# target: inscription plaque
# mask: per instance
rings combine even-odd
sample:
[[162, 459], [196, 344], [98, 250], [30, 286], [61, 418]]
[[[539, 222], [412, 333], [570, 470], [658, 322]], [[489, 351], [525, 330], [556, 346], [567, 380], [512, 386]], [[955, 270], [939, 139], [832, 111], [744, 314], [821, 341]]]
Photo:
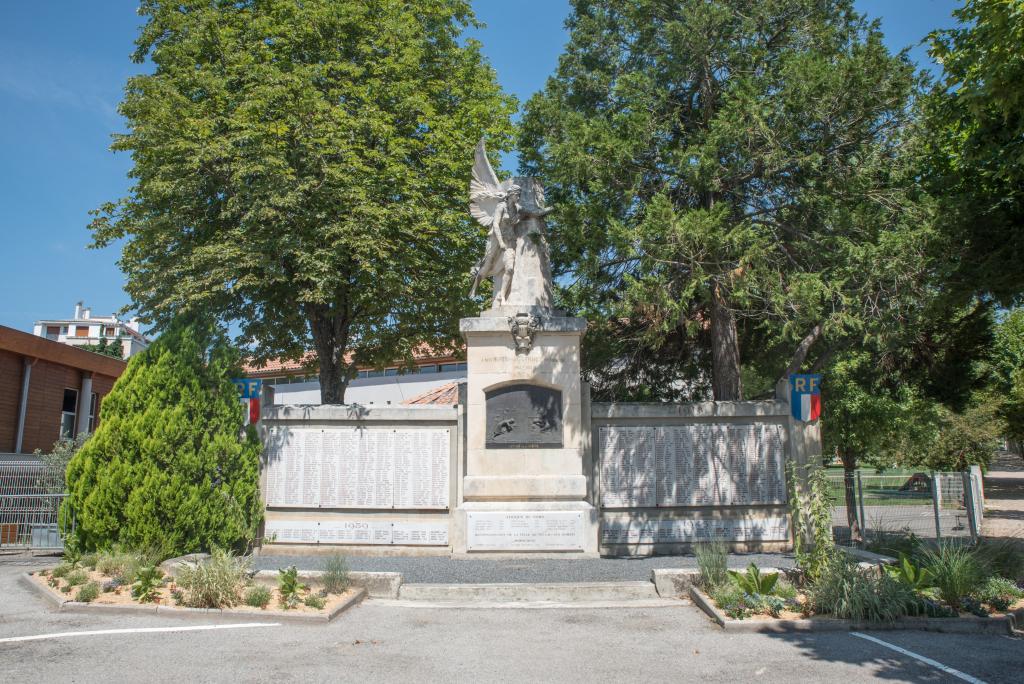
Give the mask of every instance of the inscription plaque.
[[475, 512], [466, 513], [467, 529], [467, 550], [496, 551], [530, 550], [571, 551], [584, 549], [584, 528], [583, 511], [535, 511]]
[[486, 412], [487, 430], [485, 444], [486, 448], [561, 448], [563, 443], [562, 398], [560, 390], [529, 384], [515, 384], [486, 392]]
[[449, 539], [447, 521], [420, 522], [355, 519], [332, 520], [319, 521], [300, 520], [296, 521], [280, 520], [267, 521], [265, 528], [266, 535], [278, 543], [387, 545], [447, 546]]

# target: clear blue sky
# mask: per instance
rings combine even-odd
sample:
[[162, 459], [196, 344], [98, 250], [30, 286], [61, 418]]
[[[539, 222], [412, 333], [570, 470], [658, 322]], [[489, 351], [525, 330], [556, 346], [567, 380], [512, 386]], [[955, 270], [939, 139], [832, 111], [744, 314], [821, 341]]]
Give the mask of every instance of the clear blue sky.
[[[35, 319], [70, 316], [75, 302], [83, 298], [96, 314], [107, 314], [129, 303], [122, 289], [123, 277], [116, 265], [118, 249], [87, 250], [89, 210], [123, 195], [128, 187], [129, 158], [109, 152], [110, 134], [123, 129], [116, 108], [125, 78], [141, 69], [128, 60], [138, 25], [137, 0], [7, 2], [0, 7], [0, 183], [0, 246], [3, 267], [0, 324], [28, 330]], [[478, 16], [488, 27], [476, 33], [506, 89], [525, 101], [553, 71], [566, 37], [562, 24], [568, 13], [568, 0], [473, 0]], [[858, 9], [881, 20], [890, 48], [897, 49], [917, 44], [931, 29], [951, 26], [950, 11], [960, 3], [950, 0], [857, 0]], [[531, 18], [510, 28], [501, 24], [514, 15]], [[916, 48], [912, 54], [923, 67], [928, 60], [923, 48]]]

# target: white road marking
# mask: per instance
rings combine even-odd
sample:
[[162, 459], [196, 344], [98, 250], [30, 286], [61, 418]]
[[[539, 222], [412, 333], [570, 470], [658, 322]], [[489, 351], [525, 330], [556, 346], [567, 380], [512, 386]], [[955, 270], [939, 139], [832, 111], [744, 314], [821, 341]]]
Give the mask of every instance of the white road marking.
[[69, 632], [0, 638], [0, 643], [9, 643], [70, 637], [102, 635], [146, 633], [181, 632], [249, 628], [272, 627], [280, 626], [280, 623], [241, 623], [239, 624], [228, 624], [170, 627], [95, 630], [89, 631]]
[[933, 660], [877, 638], [858, 632], [849, 632], [853, 636], [867, 640], [922, 662], [953, 676], [972, 684], [987, 684], [983, 681], [972, 676]]

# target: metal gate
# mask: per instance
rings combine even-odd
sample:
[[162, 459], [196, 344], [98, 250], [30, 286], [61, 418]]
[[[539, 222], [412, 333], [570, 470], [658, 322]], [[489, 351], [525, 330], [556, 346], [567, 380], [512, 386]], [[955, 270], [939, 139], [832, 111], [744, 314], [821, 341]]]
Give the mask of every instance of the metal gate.
[[59, 508], [66, 494], [64, 490], [64, 473], [61, 468], [47, 465], [38, 461], [0, 461], [0, 549], [63, 549], [63, 535], [58, 522]]

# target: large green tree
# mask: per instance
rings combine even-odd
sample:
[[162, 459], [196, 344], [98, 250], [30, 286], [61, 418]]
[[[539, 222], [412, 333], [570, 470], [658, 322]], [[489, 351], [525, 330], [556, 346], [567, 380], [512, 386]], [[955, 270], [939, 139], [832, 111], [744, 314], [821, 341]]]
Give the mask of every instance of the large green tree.
[[946, 239], [941, 254], [950, 260], [945, 286], [954, 294], [991, 296], [1005, 305], [1021, 302], [1024, 295], [1024, 158], [1024, 2], [1020, 0], [969, 0], [953, 14], [960, 21], [956, 28], [931, 34], [931, 55], [941, 64], [943, 72], [924, 104], [929, 152], [926, 177], [942, 204], [940, 226]]
[[252, 427], [247, 434], [243, 426], [243, 412], [232, 377], [237, 377], [239, 354], [209, 326], [175, 322], [145, 351], [135, 356], [102, 403], [102, 421], [94, 434], [73, 454], [67, 467], [68, 497], [61, 512], [67, 528], [71, 526], [84, 549], [108, 548], [117, 542], [138, 549], [154, 549], [166, 556], [218, 547], [244, 549], [254, 538], [263, 513], [259, 489], [259, 457], [261, 446]]
[[485, 134], [494, 150], [509, 145], [512, 98], [503, 95], [477, 44], [461, 32], [475, 21], [467, 0], [142, 0], [140, 13], [146, 18], [133, 59], [153, 68], [129, 80], [120, 109], [129, 130], [115, 139], [114, 150], [131, 153], [133, 185], [127, 197], [102, 207], [92, 225], [97, 247], [125, 240], [120, 264], [127, 276], [127, 290], [144, 319], [160, 328], [184, 310], [235, 322], [258, 361], [277, 356], [299, 360], [311, 347], [317, 355], [323, 403], [341, 403], [356, 363], [380, 364], [411, 356], [418, 343], [443, 348], [457, 340], [457, 318], [469, 314], [468, 273], [484, 237], [463, 208], [474, 143]]
[[854, 12], [851, 0], [574, 0], [568, 24], [570, 40], [556, 73], [526, 107], [521, 136], [523, 170], [544, 177], [558, 212], [552, 217], [552, 247], [565, 306], [588, 316], [601, 333], [590, 340], [586, 363], [598, 394], [663, 398], [702, 393], [708, 384], [715, 399], [742, 399], [742, 366], [749, 361], [768, 386], [790, 371], [827, 364], [835, 350], [898, 331], [911, 322], [927, 289], [930, 207], [917, 188], [907, 148], [912, 146], [910, 101], [916, 85], [915, 70], [904, 55], [893, 55], [884, 47], [878, 26]]

